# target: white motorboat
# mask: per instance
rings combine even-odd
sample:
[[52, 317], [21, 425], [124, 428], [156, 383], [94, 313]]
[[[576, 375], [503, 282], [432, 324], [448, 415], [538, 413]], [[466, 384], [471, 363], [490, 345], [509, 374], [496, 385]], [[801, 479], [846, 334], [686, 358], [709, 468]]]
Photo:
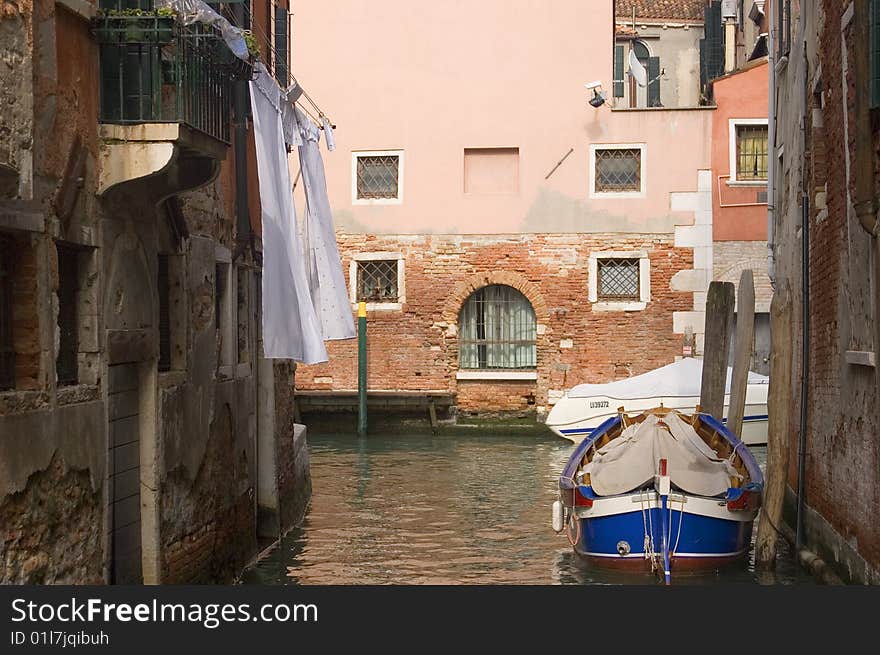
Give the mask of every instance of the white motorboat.
[[[588, 436], [605, 421], [618, 415], [618, 408], [624, 407], [627, 414], [662, 407], [693, 413], [699, 403], [702, 372], [702, 359], [684, 358], [678, 361], [637, 376], [604, 384], [581, 384], [570, 389], [555, 404], [547, 417], [546, 424], [557, 435], [578, 443]], [[741, 439], [747, 445], [767, 444], [767, 404], [769, 377], [749, 371]], [[724, 418], [726, 423], [730, 398], [730, 383], [732, 370], [729, 366], [725, 393]]]

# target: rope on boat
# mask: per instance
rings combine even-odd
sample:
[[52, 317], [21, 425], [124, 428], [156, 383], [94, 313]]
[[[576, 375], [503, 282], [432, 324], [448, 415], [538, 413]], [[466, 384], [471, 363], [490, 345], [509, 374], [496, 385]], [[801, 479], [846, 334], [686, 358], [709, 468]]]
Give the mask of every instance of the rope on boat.
[[[683, 495], [681, 497], [681, 503], [679, 525], [677, 533], [677, 536], [674, 548], [672, 550], [673, 557], [677, 551], [680, 539], [681, 531], [684, 515], [684, 511], [685, 499]], [[670, 504], [670, 513], [671, 511], [671, 502]]]
[[[574, 547], [579, 543], [580, 537], [580, 521], [573, 510], [568, 521], [566, 532], [566, 535], [570, 543]], [[572, 522], [574, 523], [576, 536], [572, 541], [571, 530], [571, 526]]]
[[[577, 545], [580, 539], [580, 522], [576, 515], [575, 508], [575, 497], [574, 495], [577, 491], [578, 482], [574, 478], [566, 476], [560, 476], [561, 478], [571, 482], [574, 485], [572, 489], [572, 504], [569, 516], [569, 520], [566, 523], [566, 535], [570, 543], [573, 547]], [[574, 521], [576, 529], [576, 538], [572, 542], [571, 531], [571, 523], [573, 519]]]

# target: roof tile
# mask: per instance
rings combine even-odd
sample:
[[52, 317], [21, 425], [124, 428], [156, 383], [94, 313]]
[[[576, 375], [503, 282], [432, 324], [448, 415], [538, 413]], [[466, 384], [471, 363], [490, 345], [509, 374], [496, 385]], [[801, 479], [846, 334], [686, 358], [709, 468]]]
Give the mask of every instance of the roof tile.
[[636, 19], [662, 19], [696, 21], [703, 22], [703, 10], [708, 0], [616, 0], [615, 14], [620, 17], [631, 17], [634, 8]]

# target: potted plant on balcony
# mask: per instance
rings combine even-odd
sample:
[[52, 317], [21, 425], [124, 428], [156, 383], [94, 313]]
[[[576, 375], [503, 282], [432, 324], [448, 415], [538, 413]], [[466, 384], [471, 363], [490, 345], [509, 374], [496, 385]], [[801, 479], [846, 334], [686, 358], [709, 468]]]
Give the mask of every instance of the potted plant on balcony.
[[171, 42], [174, 37], [174, 26], [177, 14], [169, 8], [160, 8], [152, 11], [137, 9], [111, 10], [100, 11], [94, 20], [93, 31], [99, 43], [151, 43], [162, 44]]

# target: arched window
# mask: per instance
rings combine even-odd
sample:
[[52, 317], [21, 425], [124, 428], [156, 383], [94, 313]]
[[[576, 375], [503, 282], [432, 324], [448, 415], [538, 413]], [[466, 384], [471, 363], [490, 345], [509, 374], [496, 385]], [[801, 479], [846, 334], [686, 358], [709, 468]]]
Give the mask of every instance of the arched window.
[[468, 297], [461, 310], [459, 320], [459, 337], [460, 369], [534, 369], [536, 365], [536, 320], [532, 306], [524, 295], [512, 287], [503, 285], [490, 285], [477, 290]]

